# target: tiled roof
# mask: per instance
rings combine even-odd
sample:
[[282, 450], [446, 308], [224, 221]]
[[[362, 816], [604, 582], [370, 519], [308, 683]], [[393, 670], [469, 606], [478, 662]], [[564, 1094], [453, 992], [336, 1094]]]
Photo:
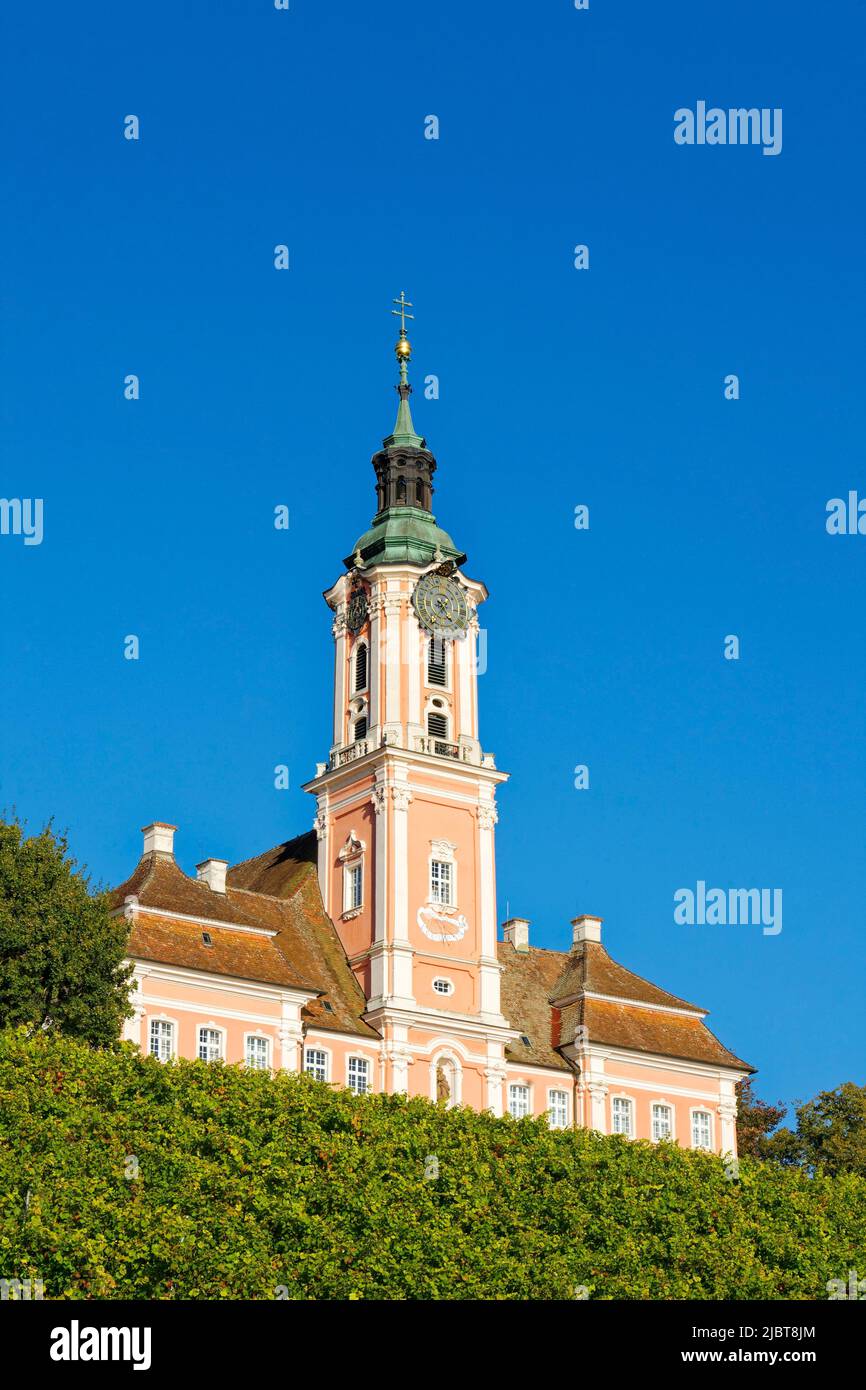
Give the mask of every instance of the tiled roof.
[[703, 1012], [700, 1008], [661, 989], [626, 969], [611, 958], [601, 942], [586, 941], [577, 945], [568, 953], [556, 953], [564, 963], [564, 968], [551, 993], [556, 1000], [564, 1000], [584, 992], [595, 993], [668, 1007]]
[[563, 1010], [562, 1019], [563, 1043], [574, 1038], [574, 1027], [581, 1023], [587, 1027], [590, 1041], [629, 1050], [750, 1071], [755, 1070], [727, 1049], [701, 1020], [660, 1010], [635, 1007], [599, 1000], [585, 999]]
[[[160, 912], [160, 917], [142, 913], [132, 925], [129, 947], [131, 957], [304, 990], [319, 996], [309, 1001], [302, 1012], [306, 1021], [329, 1030], [373, 1038], [379, 1036], [363, 1019], [365, 996], [350, 968], [339, 937], [323, 909], [310, 847], [315, 857], [315, 835], [298, 838], [230, 869], [225, 894], [215, 892], [204, 882], [188, 878], [170, 855], [145, 855], [128, 880], [113, 892], [115, 904], [122, 907], [125, 897], [135, 894], [141, 906]], [[224, 924], [207, 930], [213, 944], [205, 946], [200, 925], [178, 920], [179, 916]], [[232, 925], [253, 930], [231, 930]]]
[[317, 863], [317, 842], [315, 832], [310, 831], [231, 867], [226, 878], [231, 885], [280, 898], [286, 898], [303, 879], [308, 865]]
[[139, 917], [132, 925], [128, 946], [130, 957], [258, 982], [312, 991], [317, 988], [291, 966], [269, 936], [218, 928], [207, 932], [213, 945], [204, 944], [202, 928], [194, 923], [147, 915]]
[[[505, 1053], [511, 1061], [570, 1069], [559, 1049], [573, 1043], [578, 1025], [587, 1027], [589, 1041], [641, 1052], [749, 1070], [754, 1070], [724, 1047], [700, 1018], [671, 1010], [702, 1012], [698, 1007], [662, 990], [616, 963], [599, 942], [583, 942], [568, 953], [532, 948], [522, 953], [507, 941], [498, 946], [499, 959], [505, 967], [502, 978], [502, 1010], [511, 1026], [530, 1038], [531, 1048], [518, 1041], [509, 1044]], [[624, 1003], [588, 998], [588, 994], [604, 994]]]
[[510, 1026], [528, 1037], [530, 1041], [528, 1048], [519, 1038], [506, 1046], [507, 1060], [571, 1071], [570, 1065], [556, 1049], [553, 1012], [548, 999], [562, 972], [565, 958], [564, 953], [531, 948], [526, 952], [517, 952], [511, 943], [505, 942], [498, 945], [498, 958], [505, 967], [501, 979], [501, 1009]]
[[245, 890], [236, 890], [233, 894], [250, 909], [261, 913], [263, 920], [280, 921], [276, 945], [298, 970], [316, 982], [322, 996], [309, 1002], [303, 1009], [304, 1020], [323, 1028], [373, 1038], [380, 1036], [362, 1019], [367, 1005], [363, 991], [349, 966], [343, 946], [331, 921], [324, 912], [315, 868], [308, 863], [300, 869], [287, 898], [280, 899]]

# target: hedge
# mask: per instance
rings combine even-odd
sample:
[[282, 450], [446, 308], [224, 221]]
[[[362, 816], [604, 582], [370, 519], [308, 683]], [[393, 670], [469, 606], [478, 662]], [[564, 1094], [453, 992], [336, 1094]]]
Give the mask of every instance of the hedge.
[[827, 1281], [866, 1267], [866, 1180], [852, 1174], [833, 1178], [744, 1161], [734, 1181], [716, 1156], [577, 1131], [551, 1132], [543, 1120], [515, 1120], [393, 1096], [356, 1097], [305, 1077], [193, 1062], [159, 1063], [128, 1046], [102, 1052], [74, 1040], [0, 1032], [0, 1278], [42, 1279], [46, 1298], [143, 1299], [738, 1299], [827, 1298]]

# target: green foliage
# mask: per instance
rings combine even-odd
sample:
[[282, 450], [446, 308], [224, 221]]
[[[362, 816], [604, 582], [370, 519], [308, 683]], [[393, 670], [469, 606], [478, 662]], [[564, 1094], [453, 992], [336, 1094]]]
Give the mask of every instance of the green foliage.
[[785, 1106], [770, 1106], [753, 1095], [751, 1081], [747, 1080], [738, 1086], [738, 1150], [740, 1155], [774, 1162], [787, 1167], [799, 1166], [811, 1172], [820, 1166], [832, 1175], [850, 1171], [866, 1178], [866, 1089], [848, 1081], [834, 1090], [821, 1092], [814, 1100], [798, 1105], [796, 1112], [796, 1129], [776, 1128], [786, 1113]]
[[866, 1265], [866, 1181], [852, 1174], [834, 1177], [744, 1161], [737, 1182], [726, 1178], [723, 1162], [711, 1155], [574, 1131], [551, 1132], [543, 1120], [511, 1120], [394, 1096], [355, 1097], [304, 1077], [184, 1061], [163, 1065], [127, 1046], [100, 1052], [67, 1037], [0, 1032], [0, 1277], [43, 1278], [46, 1297], [242, 1299], [570, 1299], [581, 1285], [599, 1299], [826, 1298], [826, 1282]]
[[786, 1107], [779, 1102], [775, 1107], [755, 1097], [751, 1077], [737, 1084], [737, 1147], [740, 1158], [765, 1159], [771, 1157], [772, 1144], [769, 1137], [787, 1113]]
[[91, 894], [87, 880], [68, 856], [65, 836], [55, 834], [49, 824], [37, 835], [26, 839], [18, 822], [0, 820], [0, 1026], [19, 1025], [77, 1036], [97, 1045], [114, 1045], [128, 1011], [128, 982], [132, 969], [124, 964], [128, 928], [124, 920], [111, 917], [107, 894]]
[[802, 1165], [811, 1171], [821, 1166], [830, 1174], [852, 1172], [866, 1178], [866, 1089], [848, 1081], [834, 1090], [822, 1092], [813, 1100], [798, 1106], [796, 1131], [783, 1129], [772, 1135], [768, 1143], [768, 1156], [782, 1163]]

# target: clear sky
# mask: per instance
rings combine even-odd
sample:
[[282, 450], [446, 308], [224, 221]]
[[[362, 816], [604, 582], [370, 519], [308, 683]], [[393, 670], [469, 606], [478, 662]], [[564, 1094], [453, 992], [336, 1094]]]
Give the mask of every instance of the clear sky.
[[[394, 422], [392, 298], [404, 289], [415, 305], [413, 381], [439, 376], [440, 399], [413, 398], [415, 421], [439, 460], [435, 512], [487, 585], [488, 670], [481, 680], [482, 740], [513, 778], [500, 794], [499, 911], [530, 917], [536, 944], [566, 947], [575, 913], [602, 914], [607, 947], [627, 966], [709, 1009], [713, 1030], [758, 1068], [760, 1093], [789, 1101], [864, 1075], [864, 536], [828, 536], [826, 501], [866, 487], [863, 392], [863, 7], [850, 0], [830, 6], [736, 0], [726, 6], [556, 2], [292, 0], [287, 13], [264, 1], [8, 6], [2, 35], [2, 497], [44, 499], [44, 542], [0, 535], [0, 801], [38, 826], [52, 814], [96, 879], [118, 883], [135, 864], [145, 821], [175, 821], [179, 861], [246, 857], [311, 826], [313, 803], [300, 789], [330, 745], [332, 641], [323, 593], [374, 511], [371, 455]], [[783, 931], [674, 923], [674, 892], [697, 884], [783, 890]], [[783, 109], [783, 149], [675, 144], [673, 112], [697, 105]], [[276, 504], [290, 507], [290, 531], [273, 529]], [[289, 765], [291, 789], [274, 790], [276, 764]], [[140, 400], [123, 399], [128, 373], [140, 376]], [[126, 635], [140, 637], [140, 660], [123, 659]], [[740, 660], [723, 659], [726, 635], [740, 637]], [[273, 269], [278, 243], [290, 247], [290, 270]], [[589, 245], [589, 270], [573, 268], [575, 245]], [[590, 530], [574, 529], [576, 505], [590, 506]], [[574, 789], [575, 765], [589, 765], [590, 788]], [[739, 375], [740, 399], [724, 399], [724, 378]], [[123, 137], [128, 114], [140, 117], [140, 140]], [[439, 140], [424, 139], [426, 116], [439, 117]]]

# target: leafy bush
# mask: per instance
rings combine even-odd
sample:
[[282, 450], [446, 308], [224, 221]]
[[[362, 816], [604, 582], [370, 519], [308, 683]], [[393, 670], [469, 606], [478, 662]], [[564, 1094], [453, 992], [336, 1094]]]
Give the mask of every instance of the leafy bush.
[[826, 1176], [744, 1161], [736, 1182], [715, 1156], [577, 1131], [551, 1132], [543, 1120], [510, 1120], [393, 1096], [354, 1097], [302, 1076], [260, 1073], [195, 1061], [162, 1065], [126, 1045], [102, 1052], [74, 1039], [0, 1032], [0, 1278], [43, 1278], [46, 1298], [184, 1298], [569, 1299], [582, 1294], [601, 1299], [826, 1298], [826, 1281], [866, 1267], [866, 1181], [857, 1175]]

